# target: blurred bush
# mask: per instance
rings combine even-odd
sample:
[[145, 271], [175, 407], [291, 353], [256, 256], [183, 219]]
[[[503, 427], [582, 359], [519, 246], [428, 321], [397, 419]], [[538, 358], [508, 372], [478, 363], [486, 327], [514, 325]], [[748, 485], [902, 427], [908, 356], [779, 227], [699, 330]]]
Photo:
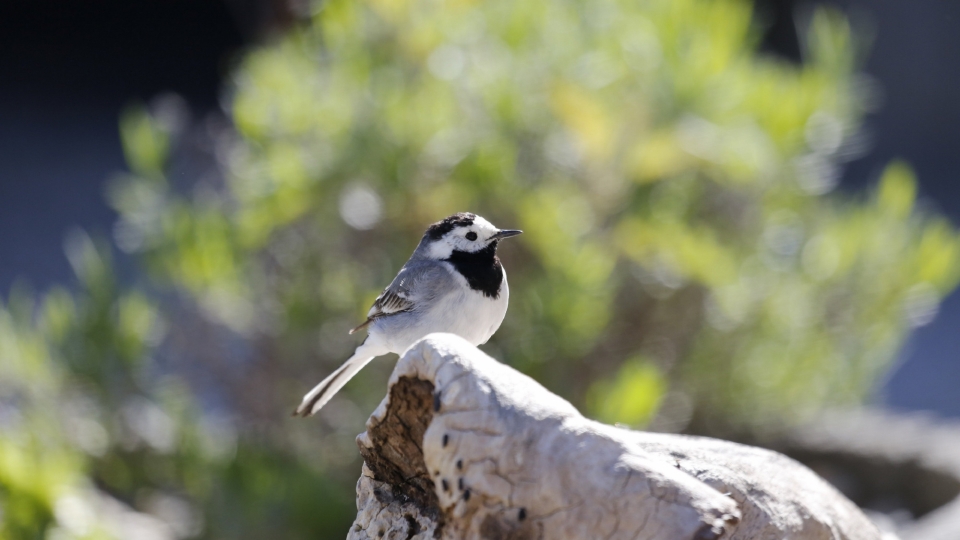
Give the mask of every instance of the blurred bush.
[[[960, 278], [960, 236], [944, 219], [916, 210], [915, 181], [907, 164], [893, 163], [869, 196], [832, 195], [843, 162], [863, 151], [860, 118], [873, 99], [869, 83], [855, 71], [859, 50], [845, 18], [830, 10], [815, 11], [805, 35], [803, 64], [797, 67], [757, 53], [749, 3], [732, 0], [505, 1], [330, 0], [285, 36], [246, 53], [226, 85], [232, 129], [206, 123], [204, 138], [184, 127], [183, 106], [168, 98], [124, 113], [120, 129], [131, 173], [110, 183], [109, 199], [121, 216], [114, 233], [117, 247], [142, 259], [147, 276], [126, 292], [117, 287], [104, 256], [88, 239], [70, 250], [82, 284], [76, 294], [58, 290], [35, 306], [27, 293], [14, 293], [0, 317], [2, 383], [3, 429], [16, 435], [0, 440], [0, 517], [8, 537], [102, 538], [101, 529], [70, 527], [70, 495], [93, 487], [172, 526], [175, 537], [342, 537], [352, 517], [353, 486], [360, 467], [352, 439], [383, 394], [388, 362], [376, 362], [309, 423], [287, 419], [303, 392], [342, 361], [363, 337], [346, 335], [411, 252], [428, 223], [465, 209], [526, 233], [500, 250], [512, 284], [511, 307], [504, 325], [486, 349], [607, 422], [721, 434], [768, 422], [793, 422], [824, 407], [862, 402], [891, 363], [910, 327], [926, 323]], [[198, 152], [215, 158], [209, 170], [196, 166]], [[25, 481], [28, 470], [42, 471], [46, 482]]]

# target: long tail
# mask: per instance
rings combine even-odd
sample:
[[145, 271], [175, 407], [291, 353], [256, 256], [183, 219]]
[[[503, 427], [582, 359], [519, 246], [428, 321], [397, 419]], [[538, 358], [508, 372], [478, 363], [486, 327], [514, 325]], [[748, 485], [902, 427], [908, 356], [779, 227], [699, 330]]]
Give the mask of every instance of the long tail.
[[316, 413], [351, 379], [368, 363], [375, 357], [379, 355], [377, 351], [372, 351], [368, 348], [361, 345], [347, 361], [305, 395], [301, 403], [294, 412], [294, 416], [308, 417]]

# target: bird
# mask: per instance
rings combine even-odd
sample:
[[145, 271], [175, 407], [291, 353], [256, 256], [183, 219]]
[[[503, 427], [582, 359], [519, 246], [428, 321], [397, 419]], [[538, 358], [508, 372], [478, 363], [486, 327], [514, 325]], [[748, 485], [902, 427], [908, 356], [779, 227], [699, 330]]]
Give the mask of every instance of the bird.
[[402, 353], [417, 341], [430, 333], [441, 332], [456, 334], [476, 346], [487, 342], [500, 326], [507, 311], [509, 295], [506, 273], [497, 255], [498, 244], [501, 240], [521, 234], [521, 230], [497, 228], [481, 216], [467, 212], [460, 212], [429, 225], [412, 255], [393, 280], [374, 301], [364, 322], [351, 330], [350, 335], [366, 327], [367, 336], [348, 360], [306, 394], [294, 412], [295, 416], [307, 417], [316, 413], [357, 373], [374, 358], [389, 353]]

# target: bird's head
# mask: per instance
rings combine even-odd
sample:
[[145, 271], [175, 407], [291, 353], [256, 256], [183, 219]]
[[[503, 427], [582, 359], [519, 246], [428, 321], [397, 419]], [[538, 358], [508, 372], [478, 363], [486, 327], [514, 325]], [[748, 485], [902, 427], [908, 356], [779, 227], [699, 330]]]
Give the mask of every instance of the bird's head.
[[478, 252], [491, 247], [495, 250], [499, 240], [521, 234], [520, 230], [499, 229], [482, 217], [469, 212], [462, 212], [450, 216], [429, 226], [424, 235], [421, 245], [425, 256], [438, 260], [448, 259], [454, 251], [470, 253]]

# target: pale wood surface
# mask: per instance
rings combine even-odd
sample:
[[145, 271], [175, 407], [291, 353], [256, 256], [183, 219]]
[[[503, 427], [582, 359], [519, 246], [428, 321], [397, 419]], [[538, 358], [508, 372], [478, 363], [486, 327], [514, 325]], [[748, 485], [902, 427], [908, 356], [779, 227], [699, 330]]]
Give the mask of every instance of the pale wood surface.
[[492, 359], [462, 339], [448, 334], [433, 334], [412, 347], [399, 361], [391, 377], [389, 393], [367, 422], [367, 430], [357, 440], [366, 462], [358, 486], [358, 515], [347, 539], [507, 539], [784, 540], [880, 540], [884, 537], [859, 509], [808, 469], [786, 457], [770, 451], [714, 439], [630, 431], [585, 419], [573, 406], [523, 374]]

